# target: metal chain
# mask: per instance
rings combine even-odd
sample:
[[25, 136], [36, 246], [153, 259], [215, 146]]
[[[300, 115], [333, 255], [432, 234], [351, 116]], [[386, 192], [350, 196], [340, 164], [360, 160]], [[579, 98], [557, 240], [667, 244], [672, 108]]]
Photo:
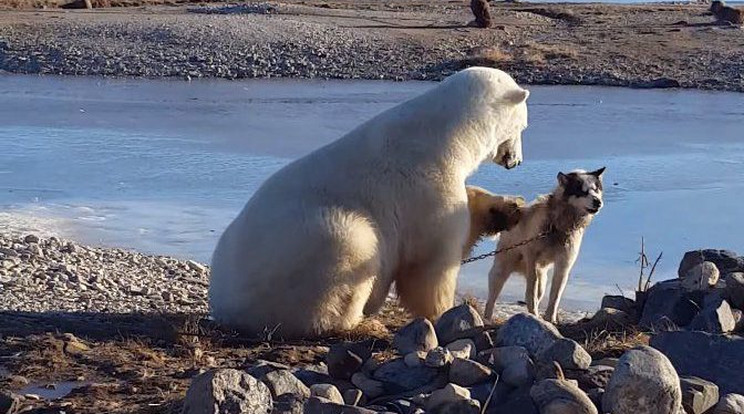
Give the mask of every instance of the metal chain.
[[461, 261], [461, 265], [467, 264], [473, 262], [497, 255], [498, 254], [520, 247], [542, 238], [546, 237], [552, 233], [553, 229], [551, 228], [547, 230], [537, 234], [536, 236], [527, 239], [513, 245], [498, 249], [492, 251], [478, 256], [471, 257], [467, 259]]

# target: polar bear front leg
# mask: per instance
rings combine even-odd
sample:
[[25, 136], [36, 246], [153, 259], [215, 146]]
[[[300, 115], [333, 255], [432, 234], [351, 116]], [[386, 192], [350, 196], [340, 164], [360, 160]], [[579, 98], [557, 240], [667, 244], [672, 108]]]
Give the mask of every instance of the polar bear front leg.
[[396, 280], [396, 290], [402, 305], [417, 317], [424, 317], [434, 321], [444, 312], [453, 306], [458, 272], [460, 265], [458, 255], [454, 263], [435, 263], [410, 266], [401, 269]]

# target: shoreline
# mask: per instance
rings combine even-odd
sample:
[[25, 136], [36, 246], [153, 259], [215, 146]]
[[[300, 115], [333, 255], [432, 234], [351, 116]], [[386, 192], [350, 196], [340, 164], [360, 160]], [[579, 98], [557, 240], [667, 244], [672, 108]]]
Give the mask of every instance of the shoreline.
[[472, 17], [466, 3], [397, 1], [380, 4], [356, 0], [351, 2], [311, 1], [271, 3], [277, 13], [253, 12], [197, 13], [192, 10], [221, 6], [152, 6], [114, 9], [33, 11], [13, 10], [0, 15], [0, 73], [49, 74], [135, 78], [315, 79], [416, 80], [437, 81], [465, 67], [475, 65], [496, 66], [512, 74], [518, 82], [528, 85], [582, 85], [642, 88], [682, 88], [744, 92], [744, 59], [738, 46], [744, 39], [744, 30], [714, 25], [701, 4], [499, 3], [490, 5], [494, 20], [492, 29], [478, 29], [465, 26]]

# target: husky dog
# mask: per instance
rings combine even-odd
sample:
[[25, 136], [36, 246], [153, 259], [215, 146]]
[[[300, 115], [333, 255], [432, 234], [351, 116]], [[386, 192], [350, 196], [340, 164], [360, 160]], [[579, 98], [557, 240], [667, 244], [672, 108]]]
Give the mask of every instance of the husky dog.
[[557, 313], [559, 302], [580, 249], [584, 231], [601, 208], [603, 191], [602, 178], [605, 167], [589, 172], [578, 170], [566, 174], [558, 173], [558, 186], [551, 194], [539, 196], [535, 201], [523, 209], [523, 213], [519, 222], [513, 229], [501, 233], [497, 248], [512, 246], [539, 235], [544, 235], [529, 243], [497, 255], [489, 274], [489, 297], [486, 305], [485, 316], [488, 320], [492, 317], [494, 304], [505, 283], [513, 272], [522, 273], [526, 278], [526, 298], [527, 308], [530, 313], [537, 315], [538, 306], [546, 289], [548, 268], [554, 264], [554, 274], [552, 279], [550, 296], [545, 318], [553, 323], [557, 323]]

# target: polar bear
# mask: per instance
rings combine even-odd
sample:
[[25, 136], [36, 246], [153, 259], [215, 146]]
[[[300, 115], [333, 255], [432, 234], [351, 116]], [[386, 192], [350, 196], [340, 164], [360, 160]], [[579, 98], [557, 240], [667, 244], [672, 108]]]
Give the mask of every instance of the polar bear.
[[354, 328], [366, 314], [376, 313], [382, 306], [394, 282], [401, 304], [414, 315], [433, 319], [452, 306], [463, 247], [470, 229], [465, 180], [487, 159], [510, 170], [522, 162], [521, 134], [527, 125], [527, 92], [507, 74], [497, 69], [474, 67], [456, 73], [423, 94], [379, 114], [333, 142], [287, 165], [266, 180], [220, 237], [213, 255], [209, 299], [212, 315], [217, 322], [246, 333], [259, 333], [268, 329], [285, 338], [314, 336]]
[[510, 230], [517, 225], [522, 216], [522, 210], [526, 205], [525, 199], [520, 196], [498, 195], [476, 186], [466, 186], [469, 214], [470, 218], [469, 233], [463, 249], [463, 258], [467, 258], [476, 244], [484, 237], [493, 237], [504, 231]]

